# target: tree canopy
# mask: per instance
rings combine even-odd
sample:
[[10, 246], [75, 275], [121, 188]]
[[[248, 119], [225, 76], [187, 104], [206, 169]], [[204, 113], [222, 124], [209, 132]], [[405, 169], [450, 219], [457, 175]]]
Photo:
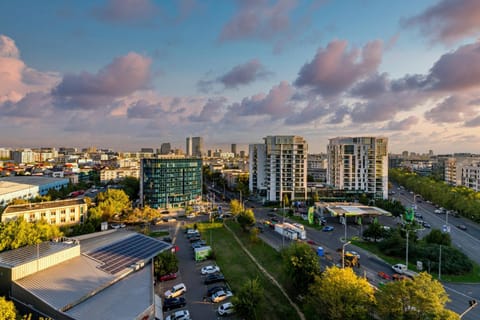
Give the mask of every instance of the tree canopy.
[[156, 277], [160, 276], [178, 271], [178, 263], [179, 263], [178, 259], [176, 255], [170, 251], [164, 251], [155, 257], [154, 262], [154, 270]]
[[317, 255], [308, 244], [301, 242], [293, 242], [289, 247], [285, 248], [282, 252], [284, 270], [288, 276], [290, 282], [289, 286], [294, 294], [303, 294], [307, 292], [309, 284], [311, 284], [316, 276], [320, 273], [320, 267]]
[[458, 316], [454, 317], [454, 315], [445, 309], [445, 304], [449, 301], [448, 296], [440, 282], [434, 279], [428, 273], [422, 272], [412, 280], [405, 280], [386, 283], [381, 290], [377, 291], [376, 295], [377, 303], [377, 313], [384, 319], [400, 320], [405, 319], [458, 319]]
[[43, 220], [31, 223], [26, 221], [22, 218], [16, 219], [0, 224], [0, 251], [16, 249], [28, 245], [32, 245], [63, 236], [58, 226], [49, 224]]
[[91, 219], [97, 219], [105, 221], [110, 220], [113, 216], [117, 214], [122, 214], [126, 210], [131, 208], [131, 203], [126, 193], [122, 190], [110, 189], [105, 192], [100, 192], [97, 197], [97, 206], [89, 209]]
[[233, 296], [232, 300], [236, 313], [243, 319], [262, 319], [261, 310], [263, 309], [265, 300], [263, 287], [261, 285], [259, 279], [251, 279], [244, 284], [238, 292]]
[[366, 279], [358, 277], [351, 268], [346, 268], [342, 269], [335, 267], [328, 268], [321, 276], [316, 276], [312, 284], [309, 289], [309, 294], [307, 297], [306, 306], [308, 318], [313, 319], [346, 320], [368, 319], [375, 304], [374, 290], [370, 285]]
[[252, 226], [255, 224], [256, 220], [253, 211], [250, 209], [248, 209], [242, 212], [237, 216], [237, 220], [243, 230], [247, 230]]
[[11, 301], [6, 300], [4, 296], [0, 296], [0, 319], [3, 320], [16, 320], [17, 313], [13, 302]]

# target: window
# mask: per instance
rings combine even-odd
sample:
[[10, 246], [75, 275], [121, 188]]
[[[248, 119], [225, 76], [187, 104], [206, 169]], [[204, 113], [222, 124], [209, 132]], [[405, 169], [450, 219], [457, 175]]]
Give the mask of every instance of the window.
[[75, 215], [70, 215], [70, 222], [75, 222]]

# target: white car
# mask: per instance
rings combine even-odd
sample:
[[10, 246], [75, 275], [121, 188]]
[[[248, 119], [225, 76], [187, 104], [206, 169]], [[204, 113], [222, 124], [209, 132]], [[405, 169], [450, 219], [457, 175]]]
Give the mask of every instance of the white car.
[[188, 310], [179, 310], [181, 311], [177, 311], [166, 317], [165, 320], [190, 320], [190, 314]]
[[165, 298], [174, 298], [179, 296], [183, 294], [187, 291], [186, 287], [184, 283], [180, 283], [180, 284], [175, 285], [169, 290], [165, 292]]
[[230, 301], [219, 306], [218, 310], [217, 311], [220, 316], [233, 314], [235, 312], [233, 304]]
[[217, 303], [222, 301], [228, 298], [233, 296], [232, 292], [227, 290], [228, 291], [224, 291], [222, 290], [217, 292], [212, 295], [211, 300], [213, 303]]
[[202, 275], [211, 274], [218, 272], [220, 272], [220, 268], [218, 266], [208, 265], [210, 266], [206, 266], [201, 269], [201, 273]]

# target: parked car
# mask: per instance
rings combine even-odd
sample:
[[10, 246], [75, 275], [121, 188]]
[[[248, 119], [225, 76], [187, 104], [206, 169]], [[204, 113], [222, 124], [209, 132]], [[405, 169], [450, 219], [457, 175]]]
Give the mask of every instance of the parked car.
[[166, 317], [165, 320], [190, 320], [190, 314], [188, 310], [180, 310]]
[[322, 231], [325, 232], [330, 232], [334, 230], [334, 227], [332, 226], [327, 226], [323, 227]]
[[176, 297], [178, 298], [174, 298], [164, 299], [163, 306], [163, 311], [166, 311], [183, 307], [186, 305], [186, 299], [182, 297]]
[[467, 229], [467, 227], [466, 226], [462, 224], [463, 225], [457, 225], [457, 229], [458, 228], [461, 230], [466, 231]]
[[232, 292], [227, 290], [228, 291], [223, 291], [223, 290], [215, 293], [211, 296], [211, 300], [213, 303], [217, 303], [222, 301], [228, 298], [229, 297], [233, 296]]
[[215, 286], [207, 290], [207, 296], [210, 297], [215, 293], [219, 291], [225, 291], [229, 289], [225, 286]]
[[234, 307], [234, 306], [230, 301], [219, 306], [218, 310], [217, 311], [220, 316], [233, 314], [235, 312]]
[[177, 273], [168, 273], [170, 274], [166, 274], [159, 277], [159, 280], [162, 281], [167, 281], [172, 280], [177, 278]]
[[223, 274], [219, 273], [214, 273], [216, 274], [211, 274], [206, 277], [204, 281], [204, 285], [205, 283], [206, 285], [215, 283], [225, 281]]
[[176, 285], [175, 285], [169, 290], [165, 292], [165, 297], [168, 298], [172, 298], [177, 297], [183, 294], [187, 291], [186, 287], [184, 283], [180, 283]]
[[215, 273], [220, 271], [220, 268], [218, 266], [210, 265], [208, 266], [204, 266], [206, 267], [201, 268], [201, 273], [202, 275], [211, 274]]
[[170, 243], [172, 243], [172, 238], [170, 237], [163, 237], [162, 240], [163, 241]]
[[418, 219], [423, 219], [423, 215], [417, 212], [415, 212], [414, 217]]

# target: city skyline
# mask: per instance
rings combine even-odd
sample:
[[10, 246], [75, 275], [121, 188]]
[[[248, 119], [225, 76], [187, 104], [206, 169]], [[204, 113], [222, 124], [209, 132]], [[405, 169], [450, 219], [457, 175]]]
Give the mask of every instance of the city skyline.
[[389, 152], [399, 153], [405, 150], [422, 153], [432, 150], [436, 154], [460, 152], [480, 153], [480, 115], [479, 111], [480, 43], [476, 39], [480, 33], [480, 2], [473, 0], [428, 0], [420, 2], [392, 3], [379, 0], [369, 0], [347, 3], [339, 1], [262, 0], [256, 1], [203, 1], [189, 0], [166, 2], [147, 0], [113, 0], [76, 2], [50, 1], [46, 3], [26, 0], [21, 3], [11, 1], [0, 3], [0, 86], [1, 147], [70, 146], [96, 146], [128, 151], [138, 150], [142, 147], [158, 147], [167, 141], [176, 147], [184, 147], [186, 136], [204, 137], [206, 149], [216, 145], [226, 149], [233, 142], [241, 149], [270, 135], [296, 135], [304, 137], [312, 153], [325, 152], [329, 139], [340, 136], [383, 136], [389, 138]]

